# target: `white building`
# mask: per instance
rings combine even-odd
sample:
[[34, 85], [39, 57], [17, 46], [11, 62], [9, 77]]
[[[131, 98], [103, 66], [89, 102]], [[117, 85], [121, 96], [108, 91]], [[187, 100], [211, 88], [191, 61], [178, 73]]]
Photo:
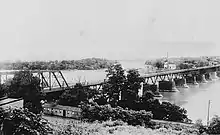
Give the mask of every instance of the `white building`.
[[175, 70], [176, 69], [176, 65], [171, 63], [165, 62], [164, 65], [164, 69], [168, 69]]

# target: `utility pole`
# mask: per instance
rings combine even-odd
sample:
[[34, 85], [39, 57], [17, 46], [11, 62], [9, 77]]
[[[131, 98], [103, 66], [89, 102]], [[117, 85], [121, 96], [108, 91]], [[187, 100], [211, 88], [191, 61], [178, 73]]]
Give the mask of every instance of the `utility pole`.
[[209, 117], [210, 105], [210, 99], [208, 102], [208, 109], [207, 122], [207, 126], [209, 126]]

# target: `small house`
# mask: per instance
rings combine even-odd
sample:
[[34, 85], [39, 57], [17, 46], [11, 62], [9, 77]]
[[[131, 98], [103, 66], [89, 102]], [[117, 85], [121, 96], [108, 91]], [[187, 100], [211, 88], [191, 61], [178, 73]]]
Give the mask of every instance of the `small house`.
[[52, 115], [65, 117], [72, 118], [80, 118], [82, 110], [80, 109], [82, 108], [67, 106], [58, 105], [48, 104], [44, 104], [43, 106], [43, 110], [44, 114], [48, 115]]
[[176, 64], [165, 62], [164, 65], [165, 70], [166, 69], [175, 70], [176, 68]]

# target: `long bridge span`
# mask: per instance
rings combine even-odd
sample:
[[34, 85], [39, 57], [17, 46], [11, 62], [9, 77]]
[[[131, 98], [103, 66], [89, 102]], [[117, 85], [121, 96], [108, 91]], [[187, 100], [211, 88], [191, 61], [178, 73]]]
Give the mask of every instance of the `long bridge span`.
[[[147, 74], [141, 76], [146, 79], [145, 80], [144, 84], [147, 84], [158, 85], [159, 82], [163, 81], [167, 81], [171, 82], [175, 84], [176, 80], [183, 80], [183, 86], [186, 86], [187, 81], [188, 83], [191, 77], [192, 83], [196, 83], [196, 79], [200, 78], [201, 81], [204, 81], [211, 76], [217, 77], [216, 72], [220, 71], [220, 65], [215, 65], [213, 66], [200, 67], [191, 69], [176, 70], [166, 71], [148, 74]], [[62, 71], [58, 70], [29, 70], [34, 76], [38, 76], [40, 78], [41, 82], [41, 87], [43, 92], [48, 93], [52, 92], [63, 91], [71, 88], [74, 86], [69, 84], [63, 75]], [[98, 89], [102, 89], [101, 88], [105, 82], [103, 79], [103, 82], [87, 84], [84, 84], [84, 87], [94, 87]], [[5, 78], [10, 75], [14, 75], [15, 73], [20, 71], [1, 71], [0, 74], [0, 78], [2, 78], [2, 76], [6, 76]], [[1, 79], [0, 82], [2, 82]]]

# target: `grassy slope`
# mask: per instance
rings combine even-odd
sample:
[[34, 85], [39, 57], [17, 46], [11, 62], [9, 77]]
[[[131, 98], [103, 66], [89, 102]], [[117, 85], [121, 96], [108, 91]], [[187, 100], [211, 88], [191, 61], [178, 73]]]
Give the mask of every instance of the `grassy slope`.
[[89, 123], [71, 119], [62, 118], [56, 117], [44, 116], [53, 126], [55, 130], [54, 134], [56, 135], [60, 135], [62, 134], [67, 135], [71, 134], [78, 135], [78, 134], [83, 135], [112, 135], [188, 135], [188, 134], [192, 135], [196, 135], [197, 133], [197, 129], [193, 128], [192, 125], [188, 125], [180, 123], [167, 122], [163, 121], [154, 121], [156, 124], [155, 129], [145, 128], [141, 126], [131, 126], [126, 124], [126, 123], [119, 121], [109, 121], [100, 123], [98, 122]]

